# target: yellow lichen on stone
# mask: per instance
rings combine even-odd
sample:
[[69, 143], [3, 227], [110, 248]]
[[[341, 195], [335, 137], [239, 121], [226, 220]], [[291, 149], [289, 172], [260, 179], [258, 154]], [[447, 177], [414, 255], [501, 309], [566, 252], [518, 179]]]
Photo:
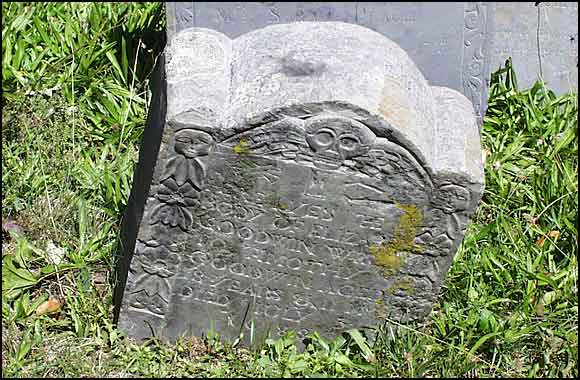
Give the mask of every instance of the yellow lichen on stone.
[[412, 280], [408, 278], [404, 278], [406, 279], [401, 279], [395, 282], [388, 290], [388, 291], [391, 295], [400, 290], [408, 294], [413, 294], [415, 291], [414, 284], [413, 280]]
[[241, 138], [238, 143], [233, 148], [233, 150], [236, 154], [241, 155], [248, 154], [250, 151], [249, 144], [250, 144], [248, 140], [244, 138]]
[[414, 240], [417, 232], [417, 228], [422, 221], [422, 215], [420, 210], [414, 205], [402, 205], [397, 203], [395, 206], [405, 212], [400, 218], [399, 223], [395, 228], [394, 237], [389, 241], [370, 247], [370, 252], [375, 258], [375, 264], [383, 268], [383, 272], [385, 276], [390, 276], [397, 272], [404, 262], [406, 255], [410, 252], [418, 253], [423, 252], [423, 247], [414, 243]]
[[380, 320], [386, 318], [387, 316], [387, 308], [383, 300], [378, 298], [375, 302], [375, 317]]
[[384, 276], [389, 276], [395, 273], [399, 269], [402, 264], [402, 259], [393, 248], [390, 242], [386, 243], [384, 242], [377, 246], [371, 246], [370, 249], [371, 254], [375, 257], [375, 264], [383, 268]]
[[413, 242], [417, 233], [417, 228], [423, 220], [422, 215], [420, 210], [414, 205], [404, 205], [396, 204], [397, 207], [405, 212], [401, 217], [398, 225], [395, 231], [395, 238], [398, 242], [398, 249], [403, 251], [419, 253], [423, 252], [423, 247]]
[[267, 195], [265, 200], [268, 205], [273, 208], [276, 208], [282, 210], [286, 210], [290, 207], [287, 203], [281, 202], [281, 200], [277, 193], [273, 193], [269, 195]]

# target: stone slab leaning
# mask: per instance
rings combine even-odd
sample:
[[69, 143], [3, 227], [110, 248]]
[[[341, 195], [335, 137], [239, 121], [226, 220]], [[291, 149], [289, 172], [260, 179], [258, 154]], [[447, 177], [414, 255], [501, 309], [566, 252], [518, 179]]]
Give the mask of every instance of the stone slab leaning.
[[118, 265], [119, 284], [115, 296], [118, 326], [136, 339], [156, 335], [173, 340], [183, 334], [202, 335], [211, 329], [232, 340], [245, 331], [246, 343], [253, 326], [255, 340], [293, 328], [301, 337], [314, 330], [330, 338], [350, 328], [376, 326], [387, 318], [399, 321], [419, 320], [429, 313], [483, 190], [483, 168], [479, 133], [473, 106], [465, 96], [452, 89], [430, 85], [405, 50], [381, 34], [357, 25], [338, 22], [303, 22], [268, 26], [232, 39], [217, 31], [201, 28], [186, 29], [172, 36], [160, 62], [154, 96], [127, 211], [123, 224], [123, 256]]

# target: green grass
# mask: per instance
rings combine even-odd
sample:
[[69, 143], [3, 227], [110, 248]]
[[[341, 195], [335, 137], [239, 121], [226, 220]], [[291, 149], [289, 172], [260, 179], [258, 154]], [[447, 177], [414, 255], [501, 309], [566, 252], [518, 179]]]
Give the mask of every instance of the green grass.
[[[577, 261], [578, 217], [578, 94], [557, 97], [539, 83], [532, 88], [519, 90], [510, 66], [495, 73], [481, 139], [486, 153], [486, 187], [484, 196], [445, 281], [443, 291], [431, 315], [421, 324], [399, 326], [394, 322], [384, 324], [372, 345], [355, 329], [329, 342], [313, 333], [304, 353], [297, 351], [293, 332], [251, 350], [224, 343], [213, 333], [199, 339], [182, 339], [172, 346], [153, 339], [138, 345], [122, 335], [112, 324], [112, 267], [120, 220], [126, 204], [150, 96], [147, 89], [151, 69], [163, 44], [164, 15], [161, 3], [2, 3], [2, 225], [17, 224], [23, 231], [2, 232], [2, 372], [4, 377], [63, 376], [216, 376], [315, 376], [319, 377], [398, 376], [463, 376], [574, 377], [578, 375], [578, 265]], [[36, 316], [36, 308], [51, 296], [63, 304], [55, 313]]]

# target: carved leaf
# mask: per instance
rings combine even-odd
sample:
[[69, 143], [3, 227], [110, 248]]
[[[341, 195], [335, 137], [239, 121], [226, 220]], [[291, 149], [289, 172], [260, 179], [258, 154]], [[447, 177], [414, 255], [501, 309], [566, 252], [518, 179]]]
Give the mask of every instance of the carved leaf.
[[186, 209], [182, 207], [178, 208], [179, 217], [178, 215], [178, 220], [177, 222], [179, 225], [183, 230], [187, 230], [191, 225], [193, 221], [193, 219], [191, 213]]
[[173, 177], [178, 184], [179, 184], [180, 176], [179, 178], [179, 173], [177, 173], [177, 169], [180, 165], [180, 161], [184, 161], [184, 158], [180, 156], [176, 156], [169, 159], [168, 160], [165, 166], [164, 171], [160, 179], [161, 183], [169, 178]]

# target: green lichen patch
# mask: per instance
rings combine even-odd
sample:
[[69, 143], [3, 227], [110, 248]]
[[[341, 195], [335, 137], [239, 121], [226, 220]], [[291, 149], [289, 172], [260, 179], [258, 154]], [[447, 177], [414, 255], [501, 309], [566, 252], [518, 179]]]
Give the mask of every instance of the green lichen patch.
[[281, 201], [281, 199], [277, 193], [272, 193], [267, 196], [265, 200], [267, 205], [271, 206], [270, 207], [282, 210], [287, 210], [290, 206], [286, 203]]
[[375, 301], [375, 318], [379, 320], [387, 318], [387, 307], [383, 299], [378, 299], [376, 300]]
[[245, 155], [249, 153], [250, 151], [250, 144], [249, 140], [245, 138], [241, 138], [239, 141], [233, 148], [234, 153], [238, 154], [239, 155]]
[[388, 241], [370, 247], [370, 252], [375, 258], [375, 264], [381, 267], [385, 276], [391, 276], [397, 272], [404, 262], [406, 255], [410, 252], [419, 253], [423, 252], [423, 247], [413, 242], [417, 232], [417, 228], [422, 221], [422, 212], [414, 205], [402, 205], [397, 203], [396, 207], [404, 211], [400, 218], [399, 222], [395, 229], [394, 237]]
[[379, 245], [370, 247], [370, 252], [375, 258], [375, 264], [381, 267], [385, 276], [390, 276], [395, 273], [396, 273], [403, 263], [403, 257], [396, 252], [389, 243], [391, 242], [385, 243], [384, 242]]
[[396, 281], [393, 284], [387, 291], [389, 294], [393, 294], [397, 292], [398, 291], [402, 291], [410, 295], [414, 293], [415, 293], [414, 281], [410, 278], [404, 278]]

